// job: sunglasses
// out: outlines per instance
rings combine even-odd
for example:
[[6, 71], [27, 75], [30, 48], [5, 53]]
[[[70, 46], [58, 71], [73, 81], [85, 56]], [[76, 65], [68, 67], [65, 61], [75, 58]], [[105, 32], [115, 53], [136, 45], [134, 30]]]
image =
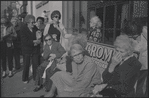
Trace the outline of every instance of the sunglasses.
[[74, 58], [72, 59], [75, 59], [79, 56], [83, 54], [82, 52], [80, 53], [79, 53], [70, 57]]
[[51, 38], [49, 39], [45, 39], [46, 42], [51, 40]]
[[59, 16], [54, 16], [55, 18], [59, 18]]
[[135, 40], [140, 36], [138, 35], [132, 35], [134, 36], [129, 36], [129, 38], [133, 38]]

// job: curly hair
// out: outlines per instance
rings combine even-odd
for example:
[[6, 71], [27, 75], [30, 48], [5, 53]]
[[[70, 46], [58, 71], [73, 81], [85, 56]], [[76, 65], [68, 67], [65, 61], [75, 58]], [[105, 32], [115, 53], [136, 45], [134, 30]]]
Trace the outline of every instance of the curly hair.
[[99, 17], [98, 16], [94, 16], [89, 20], [96, 24], [96, 27], [99, 28], [101, 27], [102, 23]]
[[1, 25], [2, 23], [6, 24], [10, 22], [8, 18], [2, 17], [1, 18]]
[[27, 15], [25, 18], [25, 23], [28, 23], [30, 19], [34, 19], [35, 21], [35, 17], [32, 15]]
[[56, 10], [51, 13], [51, 18], [53, 21], [53, 17], [56, 15], [59, 15], [59, 21], [61, 18], [61, 13], [57, 10]]
[[18, 17], [12, 17], [11, 20], [11, 22], [16, 21], [18, 21]]
[[44, 23], [44, 18], [42, 17], [37, 17], [36, 21], [38, 21], [40, 18]]
[[68, 54], [70, 57], [74, 50], [75, 50], [79, 51], [83, 53], [84, 52], [84, 48], [79, 44], [73, 44], [70, 48], [69, 52], [68, 50]]
[[119, 35], [114, 42], [114, 46], [116, 47], [120, 47], [126, 50], [126, 52], [127, 50], [130, 55], [134, 52], [134, 51], [132, 39], [131, 41], [129, 37], [127, 36], [129, 35], [123, 34], [121, 35]]
[[135, 35], [140, 35], [142, 31], [142, 26], [139, 21], [131, 20], [127, 20], [129, 21], [125, 21], [124, 24], [123, 28], [122, 29], [122, 33], [129, 35], [132, 35], [130, 36]]
[[87, 45], [87, 38], [86, 34], [82, 33], [80, 33], [76, 34], [75, 35], [73, 34], [71, 38], [69, 40], [69, 44], [70, 48], [73, 44], [80, 44], [85, 50], [85, 48]]

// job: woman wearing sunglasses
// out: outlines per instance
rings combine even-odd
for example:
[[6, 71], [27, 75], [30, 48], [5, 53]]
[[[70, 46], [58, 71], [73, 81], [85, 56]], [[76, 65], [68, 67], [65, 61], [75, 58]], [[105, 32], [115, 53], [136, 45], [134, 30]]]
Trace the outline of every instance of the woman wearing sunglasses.
[[[37, 69], [37, 74], [35, 82], [35, 86], [36, 86], [34, 90], [34, 92], [36, 92], [40, 90], [43, 86], [43, 78], [45, 78], [45, 80], [46, 82], [50, 82], [50, 81], [46, 79], [50, 78], [49, 75], [51, 75], [54, 71], [54, 69], [56, 65], [56, 60], [60, 58], [61, 58], [61, 57], [65, 52], [64, 48], [63, 48], [59, 42], [55, 42], [52, 36], [48, 34], [47, 34], [44, 39], [44, 40], [46, 43], [43, 50], [43, 55], [44, 61]], [[51, 66], [47, 67], [49, 64], [49, 62], [53, 62], [51, 64]], [[43, 77], [43, 73], [46, 73], [44, 77]], [[50, 71], [48, 74], [47, 71]], [[44, 84], [46, 85], [48, 84]]]
[[56, 42], [60, 42], [62, 46], [63, 46], [66, 51], [68, 51], [67, 46], [68, 48], [68, 39], [71, 35], [72, 34], [68, 34], [65, 29], [65, 28], [62, 23], [59, 22], [60, 18], [61, 20], [61, 15], [59, 11], [57, 10], [56, 10], [52, 12], [51, 17], [52, 21], [46, 25], [45, 29], [44, 30], [44, 34], [43, 35], [45, 36], [47, 34], [53, 35], [52, 36]]
[[100, 68], [92, 61], [91, 57], [87, 56], [84, 54], [84, 50], [82, 46], [78, 44], [73, 44], [70, 49], [69, 54], [72, 60], [72, 73], [64, 71], [60, 71], [55, 73], [50, 79], [51, 79], [53, 83], [50, 92], [46, 95], [43, 97], [53, 97], [55, 93], [56, 89], [58, 93], [59, 98], [60, 97], [79, 97], [82, 93], [90, 91], [94, 83], [100, 83], [101, 81], [101, 77], [99, 70], [96, 69]]

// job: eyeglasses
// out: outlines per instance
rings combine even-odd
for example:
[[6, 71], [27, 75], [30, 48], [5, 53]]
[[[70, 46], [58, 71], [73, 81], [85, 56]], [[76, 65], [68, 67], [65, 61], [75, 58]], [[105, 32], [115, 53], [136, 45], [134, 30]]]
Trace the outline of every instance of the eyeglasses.
[[51, 40], [51, 38], [49, 39], [45, 39], [46, 42]]
[[35, 24], [35, 22], [29, 22], [27, 23]]
[[59, 18], [59, 16], [54, 16], [54, 18]]
[[138, 35], [132, 35], [134, 36], [129, 36], [129, 38], [133, 38], [135, 40], [140, 36]]
[[82, 55], [82, 52], [77, 54], [71, 57], [74, 59], [78, 58], [77, 57]]

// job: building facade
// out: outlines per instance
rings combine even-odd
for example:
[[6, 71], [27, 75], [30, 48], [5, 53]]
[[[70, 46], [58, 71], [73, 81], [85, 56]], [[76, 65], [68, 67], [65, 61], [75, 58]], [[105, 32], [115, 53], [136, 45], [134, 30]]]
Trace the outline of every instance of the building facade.
[[[31, 14], [34, 15], [36, 18], [43, 15], [43, 11], [46, 11], [50, 22], [51, 20], [51, 13], [55, 10], [59, 10], [62, 15], [62, 17], [60, 21], [61, 22], [63, 23], [67, 31], [67, 32], [72, 33], [74, 29], [78, 29], [76, 30], [80, 31], [82, 27], [88, 31], [89, 31], [90, 13], [90, 11], [95, 11], [96, 15], [101, 19], [102, 23], [102, 28], [101, 28], [103, 35], [102, 39], [102, 43], [105, 44], [112, 45], [117, 35], [118, 36], [120, 34], [123, 23], [126, 20], [130, 20], [134, 18], [138, 18], [142, 20], [146, 21], [146, 20], [148, 16], [148, 2], [146, 1], [120, 1], [116, 0], [112, 1], [105, 1], [102, 0], [98, 1], [17, 1], [18, 2], [17, 11], [18, 13], [16, 14], [21, 14], [23, 19], [27, 14]], [[1, 1], [1, 11], [1, 15], [5, 15], [6, 14], [6, 10], [5, 9], [7, 8], [8, 10], [8, 6], [15, 4], [16, 1], [5, 1]], [[3, 11], [2, 10], [5, 10], [5, 11]]]
[[95, 11], [96, 15], [101, 19], [102, 23], [102, 27], [101, 29], [103, 34], [102, 38], [102, 42], [103, 44], [112, 45], [116, 37], [121, 34], [121, 29], [123, 26], [123, 22], [126, 20], [130, 20], [136, 18], [143, 19], [145, 22], [148, 16], [147, 11], [148, 13], [148, 2], [146, 1], [120, 1], [116, 0], [112, 1], [106, 1], [100, 0], [98, 1], [28, 1], [27, 4], [27, 10], [28, 14], [33, 14], [36, 18], [40, 16], [42, 16], [42, 14], [44, 10], [47, 11], [47, 15], [49, 19], [50, 22], [51, 20], [51, 14], [53, 10], [58, 10], [60, 11], [62, 15], [62, 19], [59, 21], [63, 23], [67, 31], [67, 32], [72, 33], [74, 29], [78, 30], [79, 31], [83, 28], [89, 31], [90, 13], [90, 11]]
[[[27, 10], [28, 14], [32, 14], [33, 15], [37, 18], [37, 17], [42, 16], [43, 12], [44, 11], [48, 12], [46, 13], [49, 19], [50, 22], [51, 20], [51, 13], [55, 10], [59, 10], [62, 15], [62, 1], [28, 1]], [[59, 21], [62, 22], [62, 19]]]

